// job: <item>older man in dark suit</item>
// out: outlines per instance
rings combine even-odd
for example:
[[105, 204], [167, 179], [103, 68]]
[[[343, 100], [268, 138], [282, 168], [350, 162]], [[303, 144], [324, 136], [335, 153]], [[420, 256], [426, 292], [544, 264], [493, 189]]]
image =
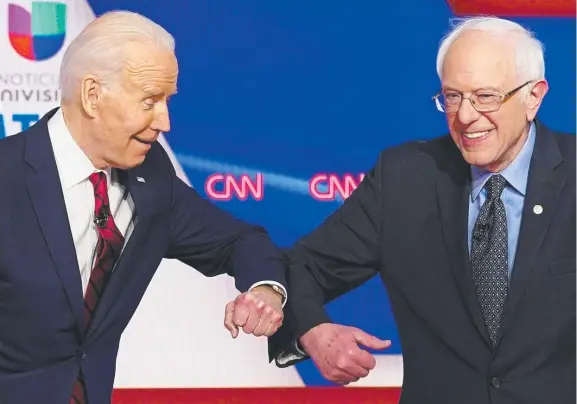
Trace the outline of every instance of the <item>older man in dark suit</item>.
[[379, 273], [387, 288], [403, 347], [404, 371], [401, 404], [567, 404], [575, 402], [575, 248], [575, 137], [550, 130], [535, 117], [547, 92], [542, 45], [532, 34], [516, 23], [496, 18], [481, 17], [462, 21], [441, 43], [437, 64], [442, 90], [433, 98], [437, 108], [446, 114], [450, 135], [428, 141], [408, 143], [382, 152], [375, 166], [347, 201], [312, 233], [300, 239], [288, 253], [290, 260], [288, 280], [293, 292], [286, 313], [285, 325], [270, 341], [271, 358], [275, 358], [278, 366], [288, 366], [310, 356], [325, 378], [345, 385], [367, 375], [375, 365], [375, 359], [358, 345], [384, 350], [389, 344], [352, 327], [333, 324], [322, 305], [352, 289]]
[[[0, 404], [98, 404], [110, 402], [119, 340], [163, 257], [179, 259], [209, 277], [229, 273], [242, 293], [225, 307], [225, 324], [235, 338], [240, 329], [258, 336], [273, 334], [281, 324], [286, 293], [282, 257], [262, 229], [240, 221], [203, 198], [178, 178], [169, 158], [157, 140], [160, 133], [170, 130], [168, 100], [176, 90], [178, 70], [173, 37], [157, 24], [132, 12], [112, 12], [96, 19], [72, 42], [64, 57], [61, 71], [62, 104], [25, 132], [0, 140]], [[212, 332], [199, 323], [197, 332]], [[191, 317], [202, 307], [189, 307]]]

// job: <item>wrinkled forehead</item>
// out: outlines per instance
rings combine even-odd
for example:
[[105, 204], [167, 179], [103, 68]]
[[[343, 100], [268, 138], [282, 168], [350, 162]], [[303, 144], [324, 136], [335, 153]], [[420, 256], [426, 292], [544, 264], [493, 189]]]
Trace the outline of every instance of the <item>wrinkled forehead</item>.
[[474, 91], [480, 89], [492, 89], [498, 91], [504, 91], [506, 87], [515, 83], [515, 55], [514, 48], [506, 41], [487, 34], [472, 31], [464, 34], [453, 43], [446, 54], [442, 71], [442, 88], [449, 88], [461, 91]]
[[151, 45], [136, 43], [127, 48], [127, 59], [124, 70], [124, 77], [127, 83], [132, 86], [147, 92], [163, 93], [170, 95], [176, 92], [176, 88], [178, 76], [178, 65], [177, 60], [173, 52], [168, 50], [159, 49]]

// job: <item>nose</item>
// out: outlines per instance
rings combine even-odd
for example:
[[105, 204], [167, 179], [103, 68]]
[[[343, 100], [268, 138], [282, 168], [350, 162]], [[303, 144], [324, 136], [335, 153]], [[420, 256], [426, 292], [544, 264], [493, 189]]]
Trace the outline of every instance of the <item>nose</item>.
[[166, 103], [157, 104], [155, 110], [155, 114], [154, 119], [150, 125], [151, 129], [161, 132], [165, 133], [170, 131], [170, 123], [169, 112]]
[[467, 98], [463, 98], [461, 105], [458, 111], [458, 119], [462, 124], [467, 125], [475, 121], [479, 118], [479, 113], [473, 106], [471, 100]]

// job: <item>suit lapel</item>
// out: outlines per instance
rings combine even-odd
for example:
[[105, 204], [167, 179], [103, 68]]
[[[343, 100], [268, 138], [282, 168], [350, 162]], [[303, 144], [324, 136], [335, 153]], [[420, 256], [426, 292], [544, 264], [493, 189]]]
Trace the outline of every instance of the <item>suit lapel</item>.
[[87, 331], [86, 339], [94, 336], [96, 331], [106, 328], [105, 322], [113, 317], [110, 313], [118, 306], [117, 304], [129, 277], [134, 274], [135, 270], [131, 260], [138, 255], [137, 249], [146, 233], [150, 216], [151, 207], [147, 194], [147, 190], [146, 183], [139, 182], [137, 179], [143, 170], [141, 166], [128, 171], [118, 170], [119, 181], [125, 185], [134, 203], [136, 220], [134, 229], [128, 240], [126, 245], [118, 261], [115, 266], [113, 273], [100, 300], [92, 322]]
[[437, 193], [442, 225], [442, 230], [445, 243], [450, 256], [452, 269], [463, 300], [469, 312], [473, 322], [479, 333], [489, 347], [490, 342], [478, 302], [470, 265], [468, 243], [468, 213], [470, 193], [470, 182], [469, 167], [463, 159], [458, 149], [452, 144], [445, 147], [451, 151], [449, 155], [445, 155], [439, 167], [439, 174], [437, 178]]
[[80, 273], [65, 204], [58, 172], [47, 127], [47, 121], [54, 114], [55, 110], [47, 115], [31, 129], [26, 140], [25, 158], [29, 167], [26, 176], [27, 187], [32, 204], [54, 264], [65, 291], [79, 330], [82, 333], [83, 319], [83, 300]]
[[[529, 171], [527, 189], [524, 204], [517, 251], [516, 252], [507, 304], [500, 329], [501, 335], [505, 332], [524, 293], [528, 281], [535, 268], [534, 264], [536, 257], [539, 252], [555, 210], [560, 193], [564, 185], [566, 176], [562, 162], [562, 157], [557, 144], [551, 132], [541, 124], [537, 123], [537, 136]], [[544, 208], [541, 214], [534, 214], [534, 205], [540, 205]]]

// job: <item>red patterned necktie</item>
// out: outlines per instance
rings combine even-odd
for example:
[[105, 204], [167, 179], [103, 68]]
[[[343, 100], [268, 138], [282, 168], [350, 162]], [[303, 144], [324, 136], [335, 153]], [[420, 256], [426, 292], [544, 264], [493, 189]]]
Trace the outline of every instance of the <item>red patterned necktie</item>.
[[[95, 221], [98, 232], [98, 240], [96, 248], [96, 257], [84, 298], [84, 309], [85, 329], [87, 329], [93, 317], [100, 298], [109, 279], [115, 263], [120, 255], [124, 242], [124, 237], [116, 226], [110, 210], [107, 188], [107, 180], [106, 175], [102, 172], [90, 174], [89, 179], [93, 185], [94, 189], [95, 205]], [[84, 380], [81, 371], [74, 386], [73, 395], [71, 399], [71, 404], [85, 404], [87, 401]]]

